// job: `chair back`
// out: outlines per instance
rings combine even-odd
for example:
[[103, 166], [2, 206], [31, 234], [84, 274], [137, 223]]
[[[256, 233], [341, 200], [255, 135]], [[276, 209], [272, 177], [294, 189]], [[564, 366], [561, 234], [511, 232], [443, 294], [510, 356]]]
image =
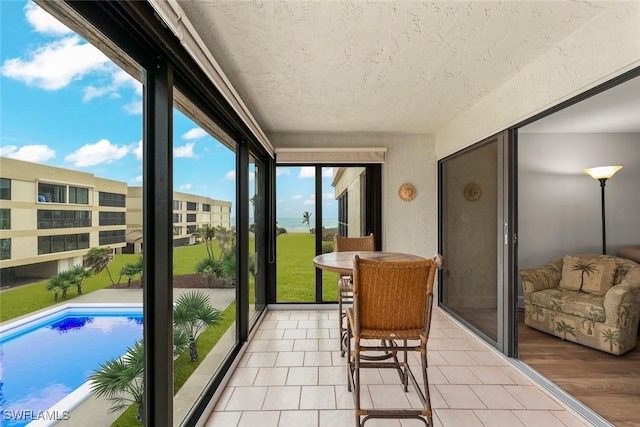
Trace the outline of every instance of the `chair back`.
[[344, 237], [336, 236], [336, 252], [359, 251], [375, 251], [375, 242], [373, 234], [368, 235], [370, 236], [362, 237]]
[[435, 273], [437, 269], [436, 262], [432, 259], [407, 262], [394, 262], [362, 259], [356, 255], [354, 262], [353, 276], [354, 294], [354, 309], [359, 329], [370, 329], [400, 331], [421, 330], [427, 335], [429, 330]]

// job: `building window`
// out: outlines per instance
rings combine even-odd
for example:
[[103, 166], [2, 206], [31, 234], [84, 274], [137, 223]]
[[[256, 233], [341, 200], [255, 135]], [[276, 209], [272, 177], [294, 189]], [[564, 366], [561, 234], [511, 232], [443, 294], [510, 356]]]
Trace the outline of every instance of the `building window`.
[[181, 210], [182, 203], [180, 202], [182, 201], [174, 200], [173, 201], [173, 210]]
[[0, 260], [11, 259], [11, 239], [7, 238], [2, 238], [4, 239], [0, 239]]
[[124, 194], [104, 192], [99, 192], [99, 206], [125, 207], [126, 207], [126, 197]]
[[187, 214], [186, 217], [186, 221], [187, 223], [191, 223], [196, 222], [196, 214]]
[[99, 226], [120, 225], [126, 225], [126, 212], [99, 212]]
[[89, 233], [83, 233], [79, 234], [60, 235], [52, 236], [38, 236], [38, 254], [40, 255], [44, 254], [62, 252], [89, 248]]
[[89, 193], [88, 188], [84, 188], [69, 186], [69, 203], [80, 204], [89, 204]]
[[345, 191], [338, 199], [338, 232], [339, 236], [344, 237], [348, 237], [348, 192]]
[[193, 202], [187, 202], [186, 205], [186, 210], [189, 211], [196, 211], [197, 209], [197, 203]]
[[182, 214], [178, 213], [173, 213], [173, 223], [178, 223], [182, 222]]
[[5, 200], [11, 200], [11, 180], [6, 178], [0, 178], [0, 199]]
[[103, 246], [104, 245], [108, 245], [117, 243], [121, 243], [125, 242], [125, 230], [115, 230], [111, 231], [99, 231], [99, 245]]
[[11, 210], [9, 209], [0, 209], [0, 229], [6, 230], [11, 229]]
[[90, 227], [92, 215], [91, 211], [56, 210], [37, 210], [37, 228], [40, 229], [75, 228], [84, 227]]
[[203, 204], [202, 206], [202, 210], [205, 212], [210, 212], [211, 210], [211, 205], [209, 204]]
[[188, 234], [192, 234], [196, 232], [196, 226], [194, 225], [189, 225], [186, 227], [187, 233]]
[[38, 202], [66, 203], [66, 198], [67, 186], [63, 185], [59, 185], [44, 183], [38, 183]]

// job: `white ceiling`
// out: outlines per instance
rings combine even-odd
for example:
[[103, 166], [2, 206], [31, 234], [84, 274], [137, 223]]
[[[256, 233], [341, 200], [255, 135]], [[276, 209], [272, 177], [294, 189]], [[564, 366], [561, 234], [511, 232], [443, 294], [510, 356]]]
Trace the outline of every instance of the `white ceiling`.
[[433, 1], [429, 2], [407, 1], [235, 1], [202, 0], [179, 2], [185, 13], [265, 132], [371, 132], [434, 133], [441, 127], [512, 77], [528, 64], [609, 6], [610, 2], [544, 1]]

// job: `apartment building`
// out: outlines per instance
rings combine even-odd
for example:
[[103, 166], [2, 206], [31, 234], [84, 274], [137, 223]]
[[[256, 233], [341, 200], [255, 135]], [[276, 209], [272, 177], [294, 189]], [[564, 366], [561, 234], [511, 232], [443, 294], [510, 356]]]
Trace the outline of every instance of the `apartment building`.
[[[111, 247], [115, 252], [141, 253], [143, 248], [142, 231], [142, 187], [128, 187], [126, 182], [105, 179], [83, 172], [7, 158], [0, 158], [0, 265], [3, 281], [18, 278], [51, 276], [83, 262], [83, 257], [91, 247]], [[173, 203], [174, 247], [197, 243], [196, 229], [206, 226], [231, 228], [231, 202], [218, 200], [175, 191]]]
[[92, 174], [78, 171], [1, 157], [0, 222], [0, 265], [3, 281], [21, 277], [49, 277], [83, 262], [83, 257], [91, 247], [108, 246], [117, 250], [125, 246], [127, 183], [98, 177]]
[[[202, 196], [179, 192], [173, 192], [173, 246], [177, 247], [197, 243], [199, 237], [196, 233], [197, 229], [205, 226], [231, 228], [231, 213], [232, 203], [228, 201], [217, 200]], [[143, 187], [129, 187], [127, 194], [127, 210], [126, 217], [127, 229], [126, 240], [127, 246], [123, 251], [127, 253], [140, 253], [143, 249], [142, 233], [143, 215], [142, 203], [143, 197]]]

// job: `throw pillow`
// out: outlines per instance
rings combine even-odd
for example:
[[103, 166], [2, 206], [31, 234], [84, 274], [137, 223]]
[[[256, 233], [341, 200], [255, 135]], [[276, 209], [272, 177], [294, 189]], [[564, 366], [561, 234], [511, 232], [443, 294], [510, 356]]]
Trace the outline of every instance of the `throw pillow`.
[[603, 295], [612, 287], [614, 274], [616, 268], [616, 264], [613, 258], [605, 256], [583, 257], [576, 257], [565, 255], [563, 261], [562, 277], [559, 286], [565, 289], [581, 291], [587, 292], [598, 295]]

